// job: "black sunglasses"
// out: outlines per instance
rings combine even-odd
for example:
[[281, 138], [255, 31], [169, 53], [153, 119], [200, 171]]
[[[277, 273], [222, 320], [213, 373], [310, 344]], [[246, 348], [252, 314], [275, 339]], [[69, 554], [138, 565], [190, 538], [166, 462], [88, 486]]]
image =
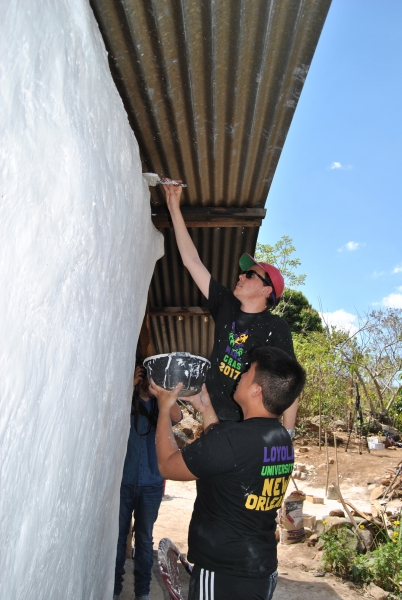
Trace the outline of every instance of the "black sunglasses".
[[248, 279], [250, 279], [256, 276], [263, 282], [264, 286], [269, 286], [273, 287], [272, 284], [270, 280], [259, 275], [256, 271], [252, 270], [246, 270], [248, 271], [243, 271], [242, 274]]

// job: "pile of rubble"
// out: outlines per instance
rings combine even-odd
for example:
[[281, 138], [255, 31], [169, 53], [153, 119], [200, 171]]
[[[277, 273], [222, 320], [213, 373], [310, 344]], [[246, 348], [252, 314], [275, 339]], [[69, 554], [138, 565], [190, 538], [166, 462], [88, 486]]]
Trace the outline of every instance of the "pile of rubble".
[[373, 501], [380, 499], [385, 500], [388, 502], [397, 498], [402, 498], [402, 461], [400, 461], [394, 469], [388, 469], [381, 480], [381, 485], [375, 487], [370, 494], [370, 499]]
[[305, 528], [308, 546], [315, 546], [317, 550], [322, 550], [323, 545], [320, 539], [321, 534], [331, 529], [337, 529], [341, 527], [347, 527], [351, 532], [351, 538], [356, 546], [356, 550], [361, 553], [372, 550], [375, 546], [376, 539], [391, 539], [395, 534], [395, 522], [399, 525], [401, 513], [399, 509], [393, 511], [387, 510], [376, 501], [376, 506], [372, 506], [372, 514], [367, 514], [355, 508], [350, 510], [347, 516], [343, 510], [339, 509], [330, 511], [329, 515], [317, 520], [314, 524], [314, 529]]
[[[335, 420], [326, 415], [324, 415], [301, 419], [296, 430], [297, 440], [303, 445], [310, 443], [314, 445], [319, 444], [319, 437], [321, 429], [321, 443], [324, 443], [326, 434], [328, 446], [335, 446], [335, 436], [337, 445], [349, 444], [351, 437], [355, 443], [357, 437], [364, 447], [370, 447], [369, 441], [374, 440], [382, 446], [371, 446], [375, 449], [385, 448], [395, 449], [402, 446], [402, 434], [395, 428], [388, 424], [381, 423], [375, 419], [371, 420], [367, 436], [377, 435], [377, 438], [366, 437], [366, 434], [360, 435], [355, 426], [347, 421], [337, 419]], [[347, 438], [335, 435], [338, 432], [344, 432], [349, 434]]]

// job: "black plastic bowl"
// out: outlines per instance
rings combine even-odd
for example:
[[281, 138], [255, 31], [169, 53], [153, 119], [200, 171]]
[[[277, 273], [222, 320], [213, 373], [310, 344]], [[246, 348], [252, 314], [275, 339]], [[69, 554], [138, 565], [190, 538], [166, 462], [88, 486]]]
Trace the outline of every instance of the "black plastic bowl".
[[180, 397], [191, 396], [200, 392], [203, 384], [205, 381], [207, 372], [210, 367], [210, 363], [207, 359], [184, 352], [172, 352], [174, 353], [151, 356], [144, 361], [144, 366], [147, 371], [147, 376], [149, 380], [153, 380], [156, 384], [168, 390], [175, 388], [178, 383], [182, 382], [184, 385], [180, 393]]

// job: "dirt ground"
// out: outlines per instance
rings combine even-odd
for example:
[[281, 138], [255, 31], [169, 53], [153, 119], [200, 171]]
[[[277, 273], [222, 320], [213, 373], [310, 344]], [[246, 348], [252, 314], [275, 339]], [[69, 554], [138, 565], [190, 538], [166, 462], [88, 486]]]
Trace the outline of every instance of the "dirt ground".
[[[274, 594], [274, 600], [285, 600], [297, 598], [301, 600], [335, 600], [340, 598], [346, 600], [356, 600], [366, 595], [352, 584], [341, 580], [327, 573], [322, 577], [321, 557], [322, 553], [304, 543], [286, 546], [279, 543], [278, 547], [279, 569], [279, 579], [277, 588]], [[357, 508], [366, 512], [370, 511], [370, 491], [379, 484], [388, 470], [393, 470], [402, 459], [402, 449], [369, 452], [365, 449], [359, 455], [358, 446], [353, 442], [345, 453], [347, 434], [336, 433], [339, 443], [337, 453], [338, 461], [339, 487], [344, 498], [352, 502]], [[195, 495], [195, 482], [179, 482], [167, 481], [166, 492], [154, 530], [154, 566], [151, 590], [151, 600], [169, 600], [157, 566], [157, 549], [160, 538], [169, 537], [183, 553], [187, 553], [187, 533]], [[325, 498], [325, 487], [327, 474], [325, 448], [316, 446], [318, 440], [298, 438], [295, 442], [295, 462], [307, 466], [308, 474], [306, 480], [296, 480], [297, 487], [306, 493], [325, 499], [323, 504], [315, 504], [305, 501], [303, 512], [321, 518], [329, 514], [330, 510], [343, 507], [337, 500], [329, 500]], [[133, 600], [132, 561], [127, 561], [126, 577], [124, 591], [119, 600]], [[182, 571], [183, 598], [187, 598], [188, 575]], [[329, 484], [336, 481], [336, 463], [330, 465], [329, 474]], [[401, 498], [391, 502], [389, 508], [401, 507]], [[329, 459], [335, 459], [335, 448], [329, 447]], [[294, 488], [292, 482], [287, 489], [290, 493]], [[309, 448], [305, 452], [299, 448]]]

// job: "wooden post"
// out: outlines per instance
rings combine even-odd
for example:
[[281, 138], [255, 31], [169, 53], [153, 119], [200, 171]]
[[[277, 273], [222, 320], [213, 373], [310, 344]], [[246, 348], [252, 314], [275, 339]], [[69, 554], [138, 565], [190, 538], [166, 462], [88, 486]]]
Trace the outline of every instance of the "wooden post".
[[322, 424], [321, 405], [321, 396], [322, 390], [320, 390], [319, 401], [319, 451], [321, 454], [321, 442]]
[[337, 446], [337, 442], [335, 432], [333, 432], [334, 440], [335, 457], [336, 473], [336, 480], [338, 488], [339, 488], [339, 472], [338, 463]]
[[327, 430], [325, 430], [325, 441], [326, 455], [327, 467], [326, 484], [326, 488], [325, 495], [327, 498], [328, 493], [329, 477], [329, 462], [328, 445], [328, 441]]

